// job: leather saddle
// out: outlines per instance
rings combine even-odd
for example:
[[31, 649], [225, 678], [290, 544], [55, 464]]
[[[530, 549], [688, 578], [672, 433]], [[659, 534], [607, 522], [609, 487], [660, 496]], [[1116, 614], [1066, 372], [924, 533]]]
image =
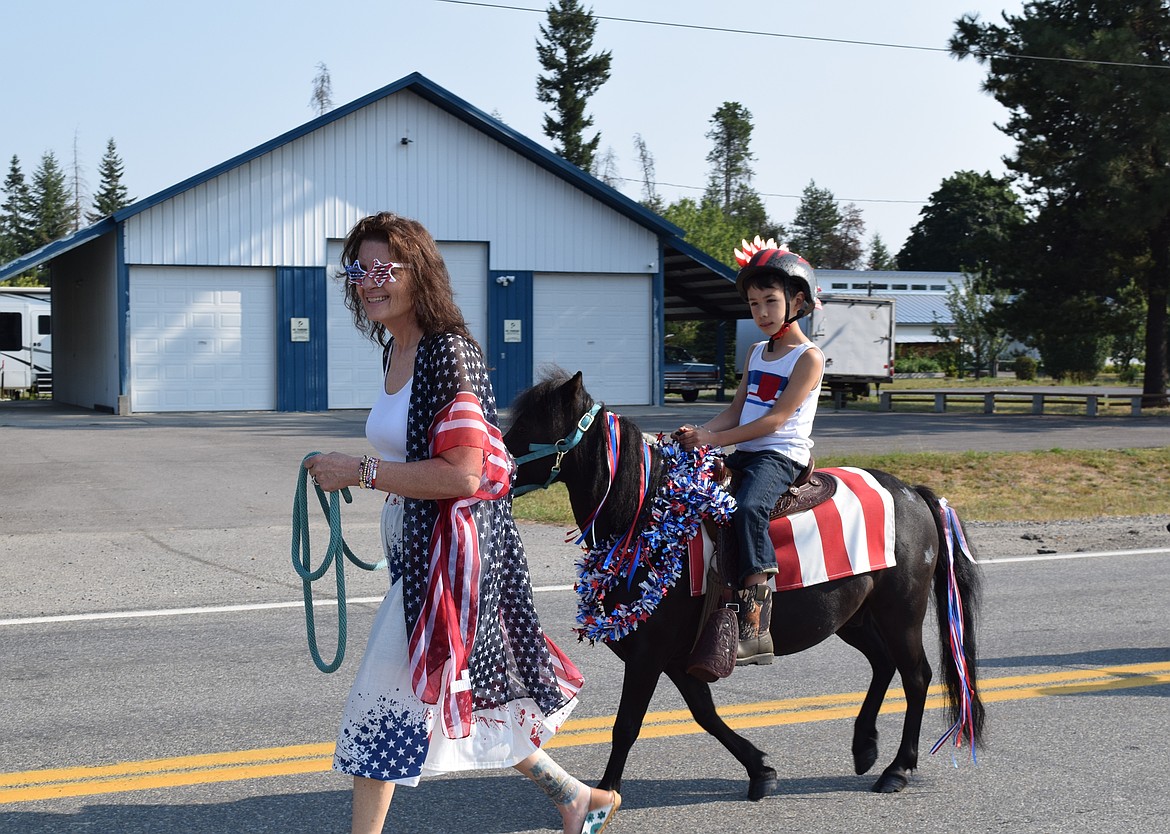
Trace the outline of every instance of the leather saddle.
[[[793, 483], [778, 499], [776, 504], [770, 513], [770, 519], [773, 520], [813, 508], [833, 497], [837, 486], [837, 480], [826, 473], [815, 470], [815, 460], [810, 458], [809, 463], [802, 469]], [[737, 491], [740, 478], [740, 473], [727, 467], [721, 461], [716, 464], [715, 479], [720, 482], [734, 495]]]

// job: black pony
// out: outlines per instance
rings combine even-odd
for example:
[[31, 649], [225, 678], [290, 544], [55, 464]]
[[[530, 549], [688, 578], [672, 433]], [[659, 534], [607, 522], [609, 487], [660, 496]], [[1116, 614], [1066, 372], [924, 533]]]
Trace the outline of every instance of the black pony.
[[[896, 521], [896, 566], [783, 593], [776, 598], [771, 623], [775, 655], [801, 652], [835, 634], [866, 656], [872, 668], [872, 679], [854, 726], [852, 751], [856, 773], [866, 773], [878, 759], [876, 718], [895, 671], [900, 674], [907, 704], [901, 740], [896, 755], [872, 788], [885, 793], [903, 790], [918, 762], [918, 745], [927, 691], [932, 675], [922, 640], [923, 621], [933, 589], [938, 617], [944, 676], [952, 718], [963, 723], [972, 743], [980, 742], [984, 713], [975, 682], [975, 622], [979, 589], [977, 567], [965, 558], [953, 559], [953, 576], [962, 605], [955, 605], [948, 592], [947, 530], [937, 495], [923, 487], [910, 487], [887, 473], [870, 472], [893, 496]], [[593, 418], [581, 419], [596, 407], [580, 378], [556, 369], [537, 385], [520, 394], [513, 405], [505, 442], [520, 464], [514, 486], [546, 486], [557, 478], [566, 485], [576, 521], [583, 530], [591, 520], [597, 541], [623, 534], [631, 527], [640, 499], [642, 454], [622, 454], [612, 487], [608, 477], [605, 410], [602, 405], [592, 430], [582, 430]], [[680, 691], [697, 724], [720, 741], [746, 769], [750, 778], [749, 798], [757, 801], [775, 790], [778, 776], [762, 751], [729, 728], [717, 714], [709, 685], [686, 672], [704, 600], [689, 593], [685, 573], [652, 613], [635, 631], [606, 645], [626, 664], [622, 692], [613, 730], [611, 753], [599, 788], [619, 789], [627, 756], [634, 743], [660, 676], [665, 673]], [[632, 420], [617, 418], [622, 450], [641, 449], [642, 433]], [[630, 590], [624, 581], [605, 597], [606, 607], [636, 598], [643, 575], [636, 575]], [[662, 454], [651, 446], [649, 479], [652, 491], [663, 471]], [[956, 657], [949, 636], [954, 627], [964, 631], [962, 657]]]

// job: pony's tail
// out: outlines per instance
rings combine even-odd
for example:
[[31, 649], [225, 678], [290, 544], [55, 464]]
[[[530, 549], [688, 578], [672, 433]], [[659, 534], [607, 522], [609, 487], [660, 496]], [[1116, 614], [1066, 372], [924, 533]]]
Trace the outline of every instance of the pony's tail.
[[982, 743], [985, 710], [978, 688], [976, 616], [981, 602], [982, 578], [962, 524], [954, 510], [928, 487], [918, 486], [916, 490], [932, 509], [941, 547], [936, 563], [933, 580], [939, 634], [942, 671], [947, 693], [948, 717], [950, 729], [933, 748], [932, 753], [954, 734], [954, 744], [960, 744], [965, 734], [974, 748]]

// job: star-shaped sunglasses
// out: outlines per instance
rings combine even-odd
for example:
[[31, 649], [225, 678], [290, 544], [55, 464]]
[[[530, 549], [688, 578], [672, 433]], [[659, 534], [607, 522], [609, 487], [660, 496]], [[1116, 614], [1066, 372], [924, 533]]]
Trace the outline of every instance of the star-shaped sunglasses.
[[396, 280], [393, 270], [397, 268], [408, 268], [407, 264], [394, 262], [384, 263], [375, 258], [372, 267], [367, 271], [362, 268], [359, 261], [355, 259], [353, 262], [344, 266], [350, 284], [362, 285], [367, 275], [371, 278], [376, 287], [381, 287], [388, 281], [395, 284]]

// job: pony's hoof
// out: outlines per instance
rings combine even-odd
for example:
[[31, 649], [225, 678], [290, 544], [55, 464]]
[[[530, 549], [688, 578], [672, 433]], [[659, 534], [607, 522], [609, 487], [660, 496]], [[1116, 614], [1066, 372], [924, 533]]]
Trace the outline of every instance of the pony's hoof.
[[876, 744], [870, 744], [865, 747], [854, 751], [853, 753], [855, 773], [859, 775], [866, 773], [871, 769], [877, 760], [878, 750]]
[[775, 792], [778, 784], [778, 777], [776, 772], [773, 768], [768, 768], [758, 775], [750, 778], [748, 797], [750, 801], [759, 801]]
[[872, 788], [873, 792], [889, 794], [900, 792], [908, 786], [908, 774], [898, 770], [885, 772], [880, 779], [876, 782]]

